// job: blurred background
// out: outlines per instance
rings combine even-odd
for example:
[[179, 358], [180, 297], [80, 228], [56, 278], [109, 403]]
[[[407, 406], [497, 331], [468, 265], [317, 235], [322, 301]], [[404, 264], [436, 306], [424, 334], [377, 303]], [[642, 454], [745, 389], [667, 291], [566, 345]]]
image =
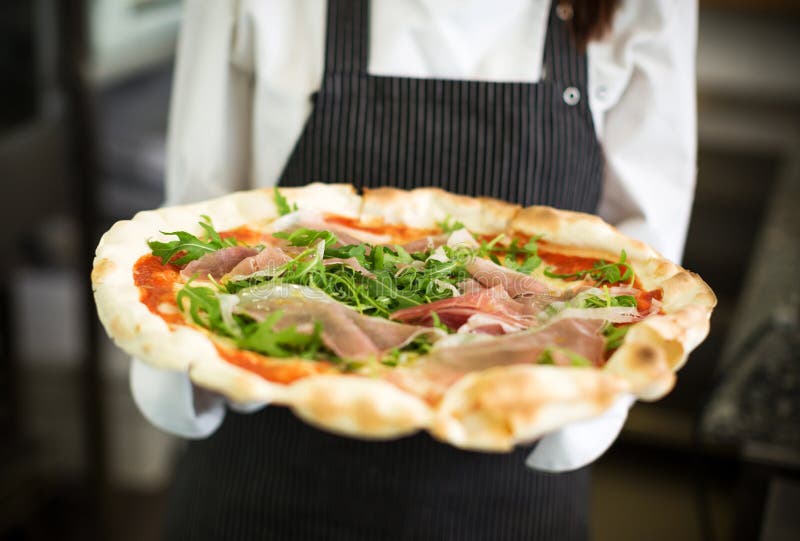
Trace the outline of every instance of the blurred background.
[[[127, 388], [127, 358], [113, 347], [99, 328], [88, 288], [89, 261], [100, 234], [114, 222], [162, 202], [166, 130], [175, 45], [181, 18], [180, 0], [3, 0], [0, 4], [0, 175], [3, 190], [0, 202], [0, 332], [0, 540], [65, 539], [157, 540], [179, 441], [151, 427], [136, 410]], [[677, 389], [661, 402], [636, 405], [617, 444], [593, 467], [593, 532], [595, 540], [660, 539], [800, 539], [800, 274], [800, 3], [789, 0], [701, 0], [698, 55], [699, 131], [698, 184], [684, 266], [701, 274], [720, 297], [710, 336], [680, 373]]]

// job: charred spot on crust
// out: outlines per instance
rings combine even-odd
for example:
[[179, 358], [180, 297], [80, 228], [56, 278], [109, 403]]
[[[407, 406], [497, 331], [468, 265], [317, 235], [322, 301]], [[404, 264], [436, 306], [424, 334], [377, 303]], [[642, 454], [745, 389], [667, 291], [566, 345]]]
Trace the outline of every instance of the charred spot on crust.
[[109, 325], [112, 335], [119, 340], [128, 341], [135, 338], [136, 334], [132, 333], [130, 328], [127, 324], [126, 319], [123, 315], [118, 315], [110, 321]]
[[657, 361], [659, 356], [655, 348], [649, 345], [640, 345], [635, 351], [633, 357], [634, 364], [639, 367], [645, 368], [653, 366]]
[[113, 261], [107, 258], [103, 258], [96, 263], [91, 273], [91, 282], [94, 284], [100, 283], [115, 267], [115, 265]]

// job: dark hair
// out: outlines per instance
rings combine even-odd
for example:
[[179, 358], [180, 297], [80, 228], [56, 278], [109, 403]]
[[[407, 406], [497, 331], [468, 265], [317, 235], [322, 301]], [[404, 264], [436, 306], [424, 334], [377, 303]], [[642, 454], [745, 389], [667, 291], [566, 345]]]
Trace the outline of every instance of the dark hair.
[[611, 28], [614, 15], [619, 5], [619, 0], [553, 0], [559, 3], [558, 9], [571, 10], [571, 31], [577, 43], [581, 49], [585, 49], [587, 43], [592, 40], [601, 38]]

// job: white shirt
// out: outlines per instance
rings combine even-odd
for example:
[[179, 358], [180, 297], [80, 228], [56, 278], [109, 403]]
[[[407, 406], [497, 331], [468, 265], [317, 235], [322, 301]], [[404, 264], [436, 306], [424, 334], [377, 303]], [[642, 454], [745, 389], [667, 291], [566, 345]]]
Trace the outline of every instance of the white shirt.
[[[168, 138], [167, 205], [203, 200], [239, 189], [274, 186], [311, 111], [311, 94], [319, 89], [322, 78], [327, 0], [186, 0], [179, 48]], [[599, 214], [627, 234], [647, 242], [669, 258], [678, 261], [682, 253], [694, 190], [696, 149], [695, 63], [697, 8], [694, 0], [627, 0], [616, 13], [612, 31], [601, 40], [588, 44], [588, 100], [606, 162]], [[428, 78], [536, 82], [540, 76], [550, 3], [546, 0], [372, 0], [368, 71], [373, 74]], [[141, 410], [158, 426], [186, 436], [205, 436], [219, 426], [225, 411], [220, 401], [199, 401], [184, 375], [164, 375], [135, 361], [132, 371], [132, 387]], [[606, 438], [592, 438], [609, 445], [622, 425], [618, 413]], [[599, 452], [578, 453], [582, 460], [593, 460]]]
[[[179, 48], [168, 143], [167, 204], [203, 200], [248, 187], [269, 187], [276, 183], [312, 109], [310, 95], [319, 89], [323, 70], [326, 0], [187, 0]], [[693, 0], [630, 0], [620, 5], [611, 34], [588, 45], [588, 100], [606, 161], [600, 215], [629, 235], [646, 241], [671, 260], [680, 261], [694, 192], [696, 149], [695, 63], [697, 7]], [[550, 1], [540, 0], [372, 0], [368, 71], [372, 74], [502, 81], [537, 81], [540, 75]]]

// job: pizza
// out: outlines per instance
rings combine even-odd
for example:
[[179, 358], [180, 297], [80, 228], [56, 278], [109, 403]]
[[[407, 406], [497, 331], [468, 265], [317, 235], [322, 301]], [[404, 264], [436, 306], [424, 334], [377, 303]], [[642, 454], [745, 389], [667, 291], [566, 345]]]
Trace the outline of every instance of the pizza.
[[600, 415], [623, 393], [652, 401], [668, 393], [689, 353], [706, 337], [716, 296], [700, 277], [668, 261], [644, 243], [626, 237], [596, 216], [539, 206], [525, 208], [495, 199], [460, 196], [436, 188], [355, 190], [351, 185], [314, 183], [304, 187], [240, 192], [205, 202], [138, 213], [133, 219], [116, 223], [100, 240], [91, 277], [100, 320], [115, 343], [128, 353], [164, 370], [185, 371], [194, 383], [240, 403], [262, 402], [288, 407], [307, 422], [335, 433], [369, 439], [391, 439], [422, 430], [457, 447], [502, 452], [567, 424]]

